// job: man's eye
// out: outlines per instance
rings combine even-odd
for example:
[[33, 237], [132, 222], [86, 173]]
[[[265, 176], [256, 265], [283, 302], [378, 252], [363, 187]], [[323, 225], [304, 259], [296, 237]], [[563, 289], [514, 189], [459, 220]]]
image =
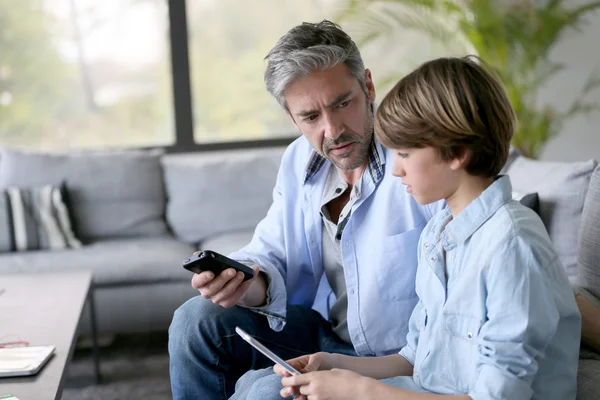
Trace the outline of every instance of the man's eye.
[[347, 100], [343, 102], [342, 101], [339, 105], [339, 108], [344, 108], [348, 106], [350, 104], [351, 100]]
[[305, 122], [311, 122], [315, 121], [317, 117], [316, 115], [311, 115], [313, 116], [309, 116], [305, 118], [304, 119]]

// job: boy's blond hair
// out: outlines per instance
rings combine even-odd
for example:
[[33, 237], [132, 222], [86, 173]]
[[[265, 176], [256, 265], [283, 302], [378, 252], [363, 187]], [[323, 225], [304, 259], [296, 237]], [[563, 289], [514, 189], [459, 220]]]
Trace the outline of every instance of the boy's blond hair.
[[438, 151], [442, 160], [447, 161], [461, 156], [468, 150], [468, 157], [465, 169], [470, 175], [492, 177], [498, 174], [507, 160], [510, 142], [516, 125], [516, 116], [503, 86], [478, 57], [469, 56], [461, 58], [441, 58], [427, 62], [398, 82], [385, 97], [378, 109], [375, 124], [375, 131], [378, 139], [386, 147], [397, 149], [433, 147]]

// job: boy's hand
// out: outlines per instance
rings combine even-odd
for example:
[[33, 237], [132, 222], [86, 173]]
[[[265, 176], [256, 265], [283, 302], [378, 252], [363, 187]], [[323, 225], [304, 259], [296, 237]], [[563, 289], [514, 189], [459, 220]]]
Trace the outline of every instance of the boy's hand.
[[339, 369], [331, 369], [333, 370], [310, 372], [300, 375], [289, 376], [282, 379], [283, 388], [279, 394], [283, 397], [289, 397], [298, 390], [300, 394], [295, 397], [296, 400], [305, 400], [309, 399], [322, 400], [342, 400], [355, 398], [360, 391], [360, 386], [366, 378], [352, 371]]
[[[285, 361], [299, 371], [303, 373], [322, 370], [328, 370], [335, 367], [333, 358], [335, 357], [331, 354], [323, 352], [303, 356], [293, 359]], [[293, 376], [288, 371], [278, 364], [274, 365], [274, 372], [283, 377]], [[298, 393], [299, 389], [298, 387], [288, 387], [290, 388], [285, 388], [281, 391], [281, 395], [285, 397], [289, 397], [296, 393]], [[300, 396], [296, 399], [301, 399], [304, 397]], [[288, 393], [284, 396], [284, 392]]]
[[[335, 367], [332, 354], [321, 352], [299, 357], [285, 361], [297, 370], [303, 373], [321, 370], [328, 370]], [[278, 364], [275, 364], [274, 369], [275, 373], [283, 377], [292, 376], [288, 371]]]

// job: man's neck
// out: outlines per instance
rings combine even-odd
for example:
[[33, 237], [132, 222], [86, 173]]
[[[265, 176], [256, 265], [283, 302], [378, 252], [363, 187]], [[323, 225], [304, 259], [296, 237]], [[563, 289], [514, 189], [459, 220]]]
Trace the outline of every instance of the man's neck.
[[346, 182], [351, 187], [353, 187], [356, 182], [360, 179], [368, 163], [368, 159], [364, 164], [359, 167], [352, 170], [343, 170], [336, 167]]

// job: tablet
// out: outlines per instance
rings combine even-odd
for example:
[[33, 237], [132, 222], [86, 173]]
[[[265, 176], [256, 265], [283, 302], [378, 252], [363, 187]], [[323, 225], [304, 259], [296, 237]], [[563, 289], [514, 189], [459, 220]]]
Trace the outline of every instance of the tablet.
[[240, 328], [236, 326], [235, 330], [242, 338], [259, 351], [274, 362], [280, 365], [287, 370], [290, 374], [295, 375], [300, 375], [301, 373], [286, 362], [255, 339], [246, 332]]
[[35, 375], [39, 372], [42, 367], [46, 364], [53, 354], [55, 350], [55, 346], [27, 346], [23, 347], [18, 347], [0, 348], [0, 377], [9, 377]]

